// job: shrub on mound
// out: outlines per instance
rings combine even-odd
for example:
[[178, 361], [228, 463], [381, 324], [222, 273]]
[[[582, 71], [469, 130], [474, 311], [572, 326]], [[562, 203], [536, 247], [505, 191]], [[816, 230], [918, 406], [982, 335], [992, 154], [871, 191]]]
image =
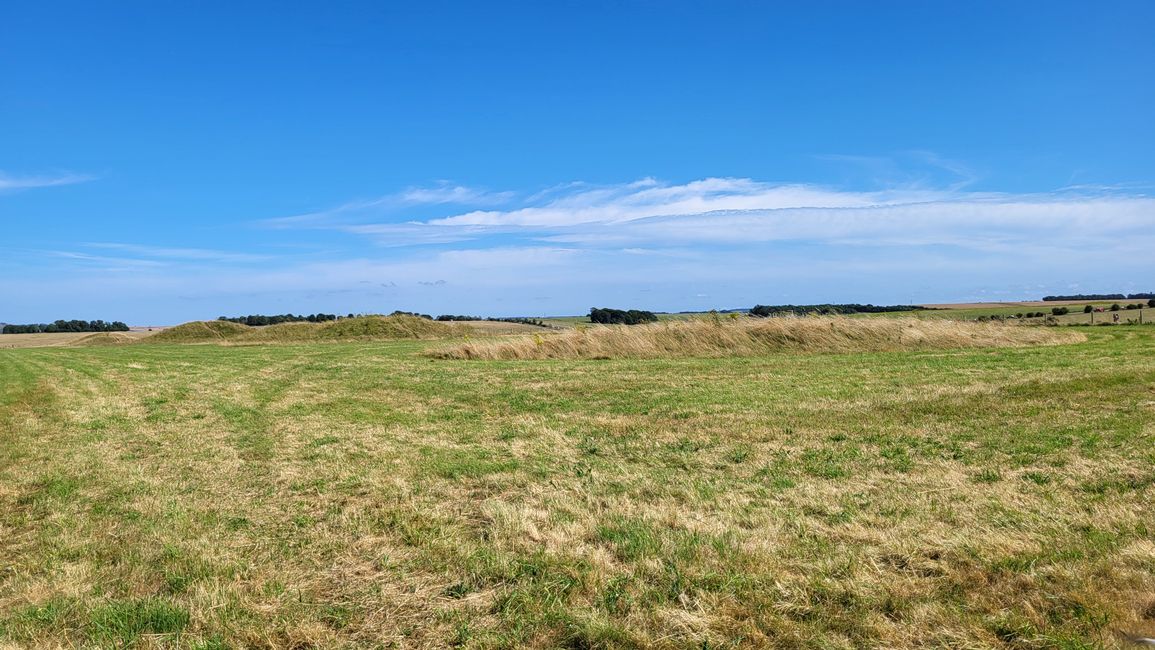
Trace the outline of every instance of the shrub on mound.
[[813, 317], [809, 318], [724, 322], [690, 321], [634, 326], [605, 326], [571, 330], [553, 335], [527, 337], [495, 342], [468, 343], [429, 352], [435, 358], [508, 360], [523, 359], [583, 359], [751, 356], [780, 352], [858, 352], [983, 347], [1003, 347], [1077, 342], [1085, 338], [1082, 334], [1032, 327], [944, 320], [897, 319], [867, 319], [836, 317]]

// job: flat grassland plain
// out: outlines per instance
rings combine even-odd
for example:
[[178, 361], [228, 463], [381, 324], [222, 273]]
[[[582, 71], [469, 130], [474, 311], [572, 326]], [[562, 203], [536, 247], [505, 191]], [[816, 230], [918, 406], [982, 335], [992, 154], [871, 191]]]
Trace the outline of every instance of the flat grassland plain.
[[422, 353], [446, 340], [238, 346], [156, 345], [0, 350], [0, 647], [282, 648], [499, 647], [1093, 648], [1123, 646], [1122, 633], [1155, 634], [1155, 327], [1080, 328], [1085, 342], [1055, 346], [841, 354], [783, 353], [741, 358], [492, 361], [434, 360]]

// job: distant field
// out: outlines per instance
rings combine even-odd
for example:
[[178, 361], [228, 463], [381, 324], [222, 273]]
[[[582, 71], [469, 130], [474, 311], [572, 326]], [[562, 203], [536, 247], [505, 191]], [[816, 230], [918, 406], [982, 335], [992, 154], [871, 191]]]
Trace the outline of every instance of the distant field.
[[[1146, 303], [1146, 299], [1128, 301], [1046, 302], [1036, 301], [1017, 303], [979, 303], [948, 305], [924, 305], [930, 309], [909, 314], [920, 318], [954, 318], [971, 319], [983, 316], [1001, 316], [1006, 317], [1021, 313], [1041, 311], [1050, 316], [1052, 307], [1067, 307], [1072, 313], [1058, 318], [1062, 324], [1089, 323], [1091, 316], [1082, 314], [1082, 309], [1087, 305], [1107, 309], [1116, 302], [1124, 306], [1131, 303]], [[1125, 311], [1118, 312], [1123, 323], [1129, 317], [1138, 321], [1137, 310]], [[1095, 322], [1110, 321], [1111, 317], [1109, 313], [1095, 313]], [[890, 316], [903, 315], [903, 312], [884, 314]], [[1145, 319], [1149, 319], [1151, 313], [1145, 313]]]
[[0, 350], [0, 648], [496, 648], [763, 648], [1122, 648], [1121, 632], [1155, 634], [1155, 327], [1082, 328], [1086, 343], [1040, 347], [835, 354], [774, 354], [744, 358], [571, 361], [441, 361], [423, 355], [443, 340], [249, 346], [151, 345]]
[[[0, 335], [0, 349], [11, 348], [108, 345], [139, 341], [168, 330], [165, 334], [148, 342], [187, 343], [201, 342], [222, 343], [229, 341], [248, 343], [292, 343], [317, 337], [307, 335], [327, 326], [313, 323], [294, 323], [250, 328], [239, 324], [210, 321], [203, 327], [194, 322], [175, 327], [133, 328], [131, 332], [93, 333], [12, 334]], [[484, 336], [547, 332], [547, 329], [524, 324], [493, 321], [461, 321], [450, 323], [430, 323], [406, 317], [401, 319], [393, 318], [384, 320], [412, 320], [421, 326], [428, 325], [431, 331], [459, 331]], [[348, 338], [398, 338], [391, 330], [354, 333]], [[222, 330], [235, 334], [248, 334], [233, 341], [236, 337], [223, 335]], [[342, 321], [331, 325], [347, 324], [352, 321]]]
[[[0, 349], [9, 348], [47, 347], [67, 346], [87, 337], [92, 336], [92, 332], [80, 333], [69, 332], [67, 333], [20, 334], [0, 334]], [[147, 336], [151, 333], [147, 330], [142, 331], [135, 330], [128, 332], [115, 333], [118, 335], [138, 339]]]
[[[983, 316], [997, 316], [1008, 317], [1020, 313], [1043, 311], [1049, 315], [1052, 307], [1068, 306], [1072, 313], [1058, 319], [1062, 324], [1081, 324], [1090, 322], [1090, 316], [1080, 313], [1084, 306], [1088, 304], [1106, 309], [1116, 302], [1124, 306], [1131, 303], [1146, 303], [1145, 299], [1114, 301], [1061, 301], [1053, 302], [1033, 301], [1009, 302], [930, 304], [922, 305], [926, 310], [888, 312], [868, 314], [856, 314], [855, 317], [897, 317], [973, 319]], [[590, 324], [587, 316], [570, 316], [543, 319], [548, 323], [571, 327], [578, 324]], [[678, 314], [658, 314], [659, 320], [682, 320], [702, 317], [710, 312]], [[1120, 311], [1121, 322], [1126, 323], [1129, 318], [1138, 322], [1138, 311]], [[1152, 310], [1144, 309], [1144, 322], [1151, 322]], [[1104, 313], [1095, 314], [1095, 323], [1104, 322]], [[1107, 313], [1105, 321], [1111, 322], [1111, 316]]]
[[472, 328], [482, 334], [498, 335], [507, 334], [543, 333], [549, 331], [545, 328], [519, 323], [514, 323], [498, 321], [458, 321], [458, 323]]
[[1116, 301], [1002, 301], [1004, 302], [994, 301], [990, 302], [953, 303], [925, 304], [920, 306], [941, 309], [972, 309], [995, 308], [1045, 307], [1048, 311], [1050, 307], [1059, 306], [1067, 306], [1091, 304], [1102, 304], [1109, 305]]

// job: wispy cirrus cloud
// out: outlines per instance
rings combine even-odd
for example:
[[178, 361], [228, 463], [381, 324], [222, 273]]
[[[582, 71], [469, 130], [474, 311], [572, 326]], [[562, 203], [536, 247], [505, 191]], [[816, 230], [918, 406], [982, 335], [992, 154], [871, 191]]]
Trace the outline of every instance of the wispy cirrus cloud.
[[98, 266], [105, 270], [128, 269], [146, 267], [157, 267], [164, 266], [163, 263], [153, 260], [147, 260], [135, 258], [87, 254], [73, 251], [44, 251], [43, 254], [53, 257], [71, 260]]
[[411, 205], [424, 204], [440, 205], [445, 204], [474, 205], [499, 204], [508, 202], [517, 195], [513, 192], [494, 192], [481, 189], [449, 184], [443, 184], [435, 187], [426, 187], [410, 188], [397, 195], [402, 203]]
[[386, 217], [416, 206], [443, 206], [448, 205], [493, 206], [505, 204], [517, 196], [513, 191], [496, 192], [442, 182], [432, 187], [413, 187], [372, 199], [351, 201], [329, 209], [284, 217], [268, 219], [261, 222], [263, 226], [275, 228], [321, 227], [362, 222]]
[[[343, 236], [326, 237], [324, 253], [260, 256], [250, 247], [236, 251], [120, 243], [84, 243], [54, 255], [71, 259], [87, 273], [10, 273], [0, 280], [0, 292], [28, 304], [53, 294], [79, 305], [91, 297], [93, 309], [109, 304], [109, 295], [124, 295], [126, 310], [137, 300], [170, 301], [172, 311], [204, 318], [189, 305], [202, 305], [210, 313], [309, 310], [345, 312], [406, 310], [503, 315], [578, 313], [596, 304], [672, 309], [748, 306], [760, 302], [939, 302], [987, 298], [1022, 299], [1062, 291], [1149, 291], [1150, 251], [1155, 249], [1155, 200], [1135, 187], [1070, 187], [1039, 193], [980, 192], [951, 186], [898, 185], [867, 192], [818, 185], [710, 177], [675, 184], [650, 178], [614, 185], [571, 183], [536, 192], [473, 192], [448, 184], [391, 194], [388, 205], [348, 204], [317, 213], [318, 219], [277, 223], [280, 229], [311, 231], [266, 233], [265, 247], [278, 238], [304, 246], [321, 228]], [[25, 262], [36, 262], [37, 254], [24, 254]]]
[[37, 175], [15, 175], [0, 171], [0, 193], [29, 189], [71, 185], [91, 181], [97, 177], [88, 174], [64, 173]]
[[936, 187], [951, 190], [961, 190], [972, 185], [981, 178], [981, 174], [966, 163], [948, 158], [935, 152], [923, 150], [911, 150], [891, 155], [821, 154], [813, 156], [816, 160], [832, 163], [853, 172], [852, 176], [856, 176], [871, 185], [895, 188], [919, 188]]
[[369, 237], [381, 245], [396, 247], [508, 239], [551, 242], [593, 248], [645, 248], [700, 245], [755, 246], [787, 242], [816, 242], [831, 246], [921, 247], [943, 246], [987, 252], [1009, 250], [1017, 246], [1068, 251], [1090, 244], [1111, 247], [1121, 238], [1155, 239], [1155, 200], [1142, 194], [1067, 188], [1049, 193], [1017, 194], [911, 187], [864, 192], [800, 184], [773, 184], [742, 178], [708, 178], [678, 185], [650, 179], [610, 186], [573, 185], [530, 197], [508, 208], [449, 212], [419, 220], [355, 223], [332, 221], [323, 227]]
[[266, 255], [234, 252], [197, 248], [180, 248], [149, 246], [124, 243], [90, 242], [83, 245], [88, 248], [113, 250], [147, 259], [181, 261], [226, 262], [257, 262], [270, 260], [272, 256]]
[[550, 200], [544, 204], [505, 211], [474, 211], [427, 221], [430, 226], [474, 225], [479, 226], [561, 227], [587, 223], [622, 223], [658, 216], [680, 216], [722, 211], [814, 207], [842, 208], [867, 206], [894, 200], [888, 193], [868, 193], [838, 192], [805, 185], [774, 185], [741, 178], [708, 178], [678, 185], [664, 184], [652, 179], [616, 186], [581, 189]]

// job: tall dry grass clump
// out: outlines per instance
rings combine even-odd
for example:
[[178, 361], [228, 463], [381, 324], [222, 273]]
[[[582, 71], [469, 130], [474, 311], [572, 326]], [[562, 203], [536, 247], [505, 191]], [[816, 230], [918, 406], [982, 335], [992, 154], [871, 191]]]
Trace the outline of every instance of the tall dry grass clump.
[[865, 352], [982, 347], [1005, 347], [1070, 343], [1086, 340], [1083, 334], [1047, 328], [942, 320], [898, 319], [882, 318], [809, 317], [799, 318], [745, 319], [733, 322], [705, 320], [673, 322], [634, 326], [600, 326], [570, 330], [560, 334], [525, 337], [502, 341], [468, 343], [429, 352], [435, 358], [497, 360], [647, 358], [749, 356], [780, 352]]

